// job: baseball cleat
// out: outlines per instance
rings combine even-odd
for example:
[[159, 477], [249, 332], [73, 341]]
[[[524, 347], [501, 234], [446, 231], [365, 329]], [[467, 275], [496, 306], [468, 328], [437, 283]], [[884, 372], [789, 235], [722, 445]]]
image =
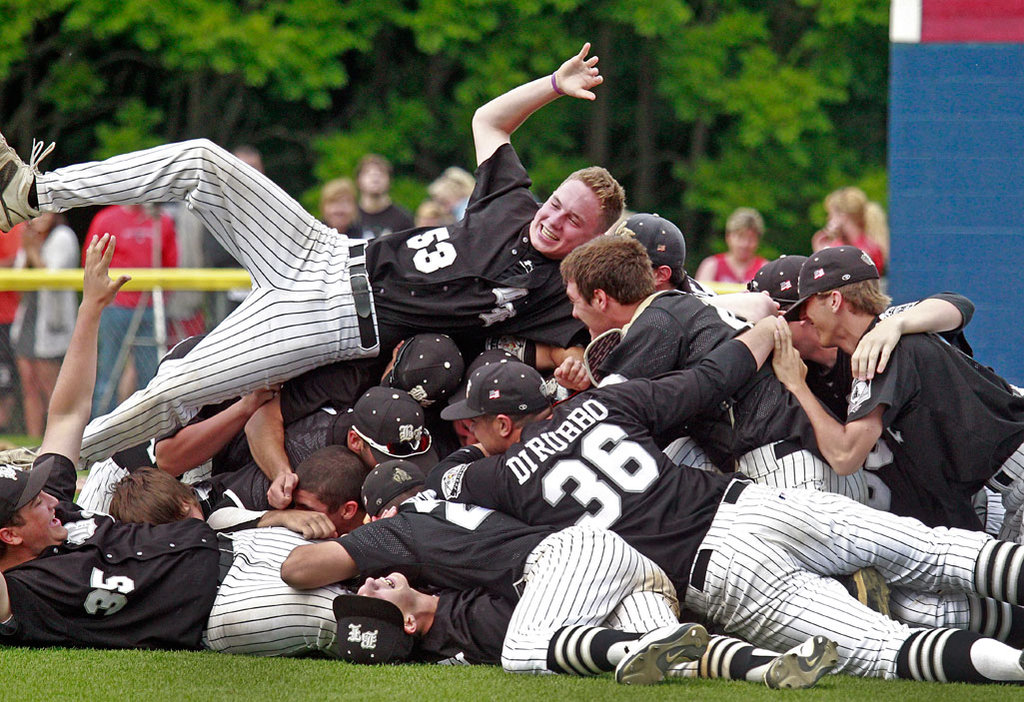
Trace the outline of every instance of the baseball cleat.
[[38, 210], [29, 206], [28, 197], [31, 189], [39, 172], [37, 168], [38, 163], [50, 153], [55, 146], [54, 142], [44, 148], [44, 143], [34, 140], [29, 164], [25, 164], [14, 150], [7, 143], [4, 137], [0, 133], [0, 230], [7, 232], [15, 225], [39, 215]]
[[708, 644], [708, 634], [705, 628], [699, 624], [688, 623], [675, 626], [665, 627], [649, 632], [639, 639], [630, 652], [617, 665], [615, 671], [615, 681], [621, 684], [636, 685], [648, 685], [663, 681], [667, 669], [675, 664], [697, 659], [704, 653]]
[[821, 635], [813, 637], [799, 646], [776, 658], [765, 672], [764, 681], [770, 689], [803, 689], [813, 687], [819, 679], [833, 670], [838, 663], [837, 644]]
[[873, 610], [891, 618], [889, 597], [890, 593], [888, 585], [875, 568], [867, 567], [858, 570], [850, 576], [856, 589], [856, 597], [860, 602]]

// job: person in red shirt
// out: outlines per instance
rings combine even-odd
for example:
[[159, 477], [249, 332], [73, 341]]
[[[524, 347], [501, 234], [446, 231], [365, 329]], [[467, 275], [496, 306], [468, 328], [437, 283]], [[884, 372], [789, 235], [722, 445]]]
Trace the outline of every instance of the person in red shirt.
[[729, 217], [726, 224], [725, 240], [728, 251], [705, 258], [698, 267], [694, 277], [700, 282], [713, 282], [745, 284], [750, 281], [767, 260], [757, 255], [757, 249], [764, 230], [764, 220], [757, 210], [745, 206], [735, 210]]
[[827, 247], [851, 245], [868, 253], [880, 275], [884, 274], [888, 259], [889, 239], [887, 220], [885, 212], [879, 204], [868, 200], [867, 195], [859, 188], [850, 186], [834, 191], [825, 198], [825, 205], [828, 216], [827, 224], [812, 237], [812, 249], [815, 253]]
[[[112, 411], [118, 402], [117, 387], [119, 380], [115, 367], [121, 346], [136, 308], [141, 305], [144, 309], [136, 337], [137, 343], [133, 349], [134, 365], [138, 386], [144, 386], [155, 374], [158, 358], [158, 349], [153, 341], [155, 333], [153, 312], [149, 293], [120, 291], [113, 303], [104, 310], [100, 323], [97, 380], [93, 397], [93, 417]], [[92, 221], [86, 239], [86, 245], [96, 237], [109, 232], [117, 238], [118, 243], [111, 266], [120, 268], [177, 267], [176, 234], [172, 218], [163, 213], [157, 220], [154, 210], [139, 206], [114, 206], [103, 208]]]

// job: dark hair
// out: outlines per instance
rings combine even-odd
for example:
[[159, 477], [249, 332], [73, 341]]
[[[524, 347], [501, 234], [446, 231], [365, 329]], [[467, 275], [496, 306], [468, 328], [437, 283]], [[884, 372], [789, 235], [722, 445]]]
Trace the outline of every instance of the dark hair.
[[187, 517], [191, 506], [198, 506], [198, 501], [192, 489], [164, 471], [149, 467], [143, 467], [135, 470], [120, 480], [114, 487], [110, 507], [110, 514], [119, 521], [131, 523], [163, 524], [175, 522]]
[[[26, 523], [19, 510], [12, 514], [8, 520], [4, 524], [0, 524], [0, 528], [21, 526]], [[0, 540], [0, 560], [5, 557], [8, 545], [8, 544]]]
[[390, 176], [392, 172], [392, 167], [390, 161], [382, 155], [370, 153], [363, 156], [359, 161], [356, 168], [356, 174], [357, 178], [365, 168], [371, 166], [376, 166], [384, 170]]
[[345, 446], [337, 445], [330, 445], [316, 451], [296, 467], [295, 472], [298, 476], [301, 489], [311, 492], [326, 506], [329, 512], [333, 512], [346, 502], [353, 501], [361, 504], [361, 486], [369, 471], [358, 456]]
[[575, 249], [564, 258], [560, 266], [562, 277], [566, 283], [572, 280], [584, 301], [591, 301], [596, 290], [600, 289], [619, 303], [628, 304], [639, 302], [655, 292], [655, 285], [652, 263], [643, 245], [631, 237], [615, 236], [601, 236]]

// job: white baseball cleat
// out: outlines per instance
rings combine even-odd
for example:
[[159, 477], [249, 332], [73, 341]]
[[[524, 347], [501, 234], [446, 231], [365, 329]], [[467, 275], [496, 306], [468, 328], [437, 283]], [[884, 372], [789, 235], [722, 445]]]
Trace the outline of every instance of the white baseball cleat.
[[37, 164], [54, 149], [55, 143], [45, 146], [43, 142], [33, 141], [32, 153], [29, 163], [25, 164], [14, 150], [7, 143], [4, 137], [0, 133], [0, 230], [7, 232], [15, 225], [39, 215], [39, 211], [29, 206], [28, 199], [30, 188], [34, 185], [35, 176], [39, 174]]
[[812, 637], [802, 644], [778, 657], [771, 663], [764, 676], [764, 682], [770, 689], [803, 689], [813, 687], [819, 679], [833, 670], [838, 663], [837, 644], [821, 635]]
[[639, 639], [631, 651], [616, 666], [615, 679], [619, 684], [638, 685], [647, 685], [657, 683], [664, 679], [666, 672], [672, 665], [697, 659], [705, 652], [708, 644], [708, 634], [705, 628], [699, 624], [687, 623], [674, 626], [660, 628], [649, 632]]

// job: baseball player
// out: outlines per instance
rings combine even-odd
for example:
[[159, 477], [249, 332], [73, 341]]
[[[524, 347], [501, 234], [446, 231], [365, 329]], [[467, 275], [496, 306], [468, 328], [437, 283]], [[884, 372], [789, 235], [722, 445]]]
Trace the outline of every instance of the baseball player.
[[471, 333], [486, 328], [490, 334], [516, 334], [564, 348], [581, 329], [571, 317], [556, 263], [574, 247], [602, 233], [617, 220], [624, 200], [623, 190], [605, 169], [592, 167], [574, 173], [539, 207], [529, 191], [530, 180], [510, 144], [510, 135], [531, 113], [562, 95], [591, 100], [602, 79], [587, 45], [552, 74], [518, 87], [478, 108], [472, 123], [478, 163], [477, 186], [464, 218], [451, 226], [410, 230], [364, 244], [353, 242], [322, 224], [267, 178], [205, 139], [165, 146], [40, 174], [35, 167], [49, 149], [36, 148], [27, 165], [4, 142], [0, 148], [0, 167], [10, 174], [0, 195], [1, 229], [40, 212], [107, 203], [185, 201], [214, 236], [251, 273], [254, 291], [171, 372], [161, 374], [112, 413], [94, 420], [87, 429], [82, 456], [91, 462], [185, 424], [199, 407], [280, 382], [327, 362], [388, 352], [400, 339], [420, 331]]
[[[369, 514], [385, 516], [337, 540], [296, 549], [282, 567], [282, 578], [297, 587], [317, 586], [362, 575], [370, 575], [358, 593], [400, 604], [408, 595], [436, 616], [437, 601], [411, 590], [407, 577], [437, 587], [464, 589], [481, 587], [516, 604], [509, 620], [483, 623], [482, 631], [504, 631], [501, 662], [507, 672], [557, 672], [589, 675], [614, 669], [617, 682], [649, 685], [686, 660], [699, 657], [707, 644], [707, 634], [700, 625], [679, 624], [674, 592], [663, 571], [608, 531], [579, 526], [557, 531], [544, 527], [529, 527], [506, 515], [468, 505], [441, 502], [422, 490], [423, 476], [414, 465], [395, 460], [374, 468], [363, 487], [363, 501]], [[791, 660], [746, 646], [741, 656], [753, 674], [784, 686], [811, 685], [835, 662], [835, 656], [824, 649], [813, 669], [799, 677]], [[377, 647], [356, 636], [340, 643], [341, 657], [386, 662], [366, 655]], [[340, 631], [345, 632], [345, 617], [336, 604]], [[413, 616], [417, 629], [432, 622]], [[731, 641], [735, 648], [744, 648], [741, 642]], [[378, 544], [392, 544], [385, 551]]]
[[[638, 379], [591, 390], [555, 407], [550, 420], [527, 423], [513, 432], [506, 452], [466, 464], [441, 463], [428, 477], [428, 486], [442, 498], [497, 509], [530, 524], [600, 526], [611, 530], [667, 571], [687, 607], [727, 633], [768, 649], [784, 650], [817, 633], [837, 642], [842, 672], [865, 676], [971, 682], [1024, 681], [1020, 650], [969, 631], [952, 629], [911, 629], [861, 605], [832, 577], [872, 566], [889, 582], [911, 590], [973, 593], [1020, 606], [1024, 589], [1024, 546], [998, 541], [985, 534], [954, 529], [931, 529], [915, 520], [874, 510], [838, 495], [807, 490], [777, 489], [673, 464], [659, 451], [656, 437], [680, 431], [687, 418], [685, 404], [689, 398], [727, 393], [746, 381], [766, 354], [757, 336], [747, 336], [718, 347], [692, 368], [650, 380]], [[536, 375], [517, 380], [495, 366], [472, 379], [502, 393], [524, 393], [541, 382]]]
[[[806, 410], [823, 452], [838, 472], [856, 471], [883, 432], [895, 458], [891, 465], [878, 471], [894, 495], [891, 510], [919, 518], [926, 523], [983, 529], [973, 506], [973, 497], [985, 484], [1002, 494], [1008, 516], [1024, 505], [1024, 401], [1000, 377], [951, 345], [925, 333], [909, 336], [896, 345], [882, 372], [854, 381], [844, 423], [834, 420], [807, 389], [799, 356], [788, 341], [789, 327], [779, 328], [780, 346], [775, 371]], [[877, 315], [889, 304], [877, 287], [878, 273], [869, 257], [855, 247], [836, 247], [816, 253], [801, 266], [798, 302], [787, 314], [812, 324], [822, 345], [851, 355], [861, 337], [876, 324]], [[1015, 539], [1014, 532], [1000, 535]]]

